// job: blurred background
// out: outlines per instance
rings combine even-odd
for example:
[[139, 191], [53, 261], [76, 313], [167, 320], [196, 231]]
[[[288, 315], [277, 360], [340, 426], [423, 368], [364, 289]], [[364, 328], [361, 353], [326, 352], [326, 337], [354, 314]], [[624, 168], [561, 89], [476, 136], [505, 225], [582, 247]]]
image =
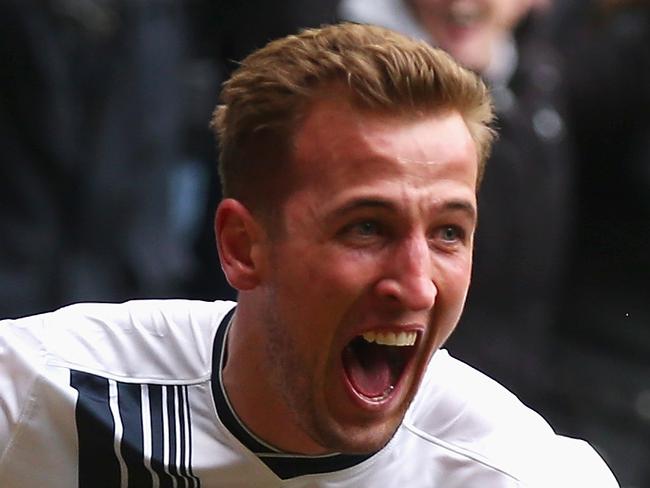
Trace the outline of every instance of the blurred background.
[[216, 145], [207, 126], [222, 83], [246, 54], [277, 37], [340, 19], [384, 25], [438, 45], [485, 78], [493, 91], [500, 133], [479, 198], [480, 217], [472, 288], [463, 320], [447, 346], [451, 353], [496, 378], [549, 420], [558, 432], [588, 439], [606, 459], [625, 488], [650, 488], [650, 101], [650, 2], [643, 0], [281, 0], [275, 2], [220, 0], [0, 0], [0, 317], [7, 318], [47, 311], [77, 301], [116, 301], [146, 297], [235, 298], [218, 265], [212, 229], [213, 211], [220, 197], [216, 168]]

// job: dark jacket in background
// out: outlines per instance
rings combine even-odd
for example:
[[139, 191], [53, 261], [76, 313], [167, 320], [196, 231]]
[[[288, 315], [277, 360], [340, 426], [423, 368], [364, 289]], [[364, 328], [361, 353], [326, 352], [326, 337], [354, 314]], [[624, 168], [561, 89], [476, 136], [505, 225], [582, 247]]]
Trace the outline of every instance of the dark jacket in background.
[[178, 238], [174, 218], [172, 181], [180, 158], [183, 117], [179, 94], [182, 57], [185, 43], [183, 17], [179, 1], [54, 1], [39, 3], [6, 0], [0, 3], [0, 158], [0, 316], [7, 317], [45, 311], [73, 301], [92, 300], [121, 300], [132, 297], [175, 294], [188, 259]]

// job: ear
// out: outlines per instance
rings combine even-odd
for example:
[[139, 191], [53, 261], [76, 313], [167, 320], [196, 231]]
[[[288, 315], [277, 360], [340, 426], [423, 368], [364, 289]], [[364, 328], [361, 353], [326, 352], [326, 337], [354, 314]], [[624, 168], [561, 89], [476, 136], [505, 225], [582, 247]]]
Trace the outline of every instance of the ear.
[[253, 289], [260, 283], [260, 259], [259, 247], [264, 241], [265, 233], [257, 221], [245, 206], [235, 199], [224, 199], [218, 206], [215, 217], [215, 232], [221, 265], [228, 281], [234, 288], [240, 291]]

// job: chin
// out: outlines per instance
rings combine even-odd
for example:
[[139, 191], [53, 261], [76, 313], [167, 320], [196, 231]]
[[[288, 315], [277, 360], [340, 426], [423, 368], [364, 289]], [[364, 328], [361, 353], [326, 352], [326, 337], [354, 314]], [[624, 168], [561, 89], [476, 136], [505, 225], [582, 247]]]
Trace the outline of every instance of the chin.
[[337, 452], [347, 454], [370, 454], [378, 451], [388, 444], [401, 424], [402, 416], [397, 420], [387, 421], [380, 425], [373, 422], [367, 425], [359, 425], [349, 426], [337, 425], [336, 428], [317, 428], [317, 442], [321, 445], [329, 452]]

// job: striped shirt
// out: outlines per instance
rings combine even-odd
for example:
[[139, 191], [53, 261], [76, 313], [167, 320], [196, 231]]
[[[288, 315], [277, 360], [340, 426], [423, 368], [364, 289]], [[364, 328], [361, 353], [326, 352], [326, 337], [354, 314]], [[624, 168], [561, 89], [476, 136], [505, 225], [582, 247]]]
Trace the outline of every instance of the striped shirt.
[[176, 300], [150, 300], [113, 304], [78, 304], [42, 315], [0, 322], [0, 486], [9, 488], [198, 487], [464, 487], [618, 487], [612, 474], [588, 443], [557, 436], [545, 421], [495, 382], [440, 350], [434, 355], [421, 386], [404, 419], [391, 441], [381, 451], [368, 455], [295, 456], [279, 452], [256, 437], [240, 421], [230, 405], [221, 380], [225, 339], [235, 303]]

